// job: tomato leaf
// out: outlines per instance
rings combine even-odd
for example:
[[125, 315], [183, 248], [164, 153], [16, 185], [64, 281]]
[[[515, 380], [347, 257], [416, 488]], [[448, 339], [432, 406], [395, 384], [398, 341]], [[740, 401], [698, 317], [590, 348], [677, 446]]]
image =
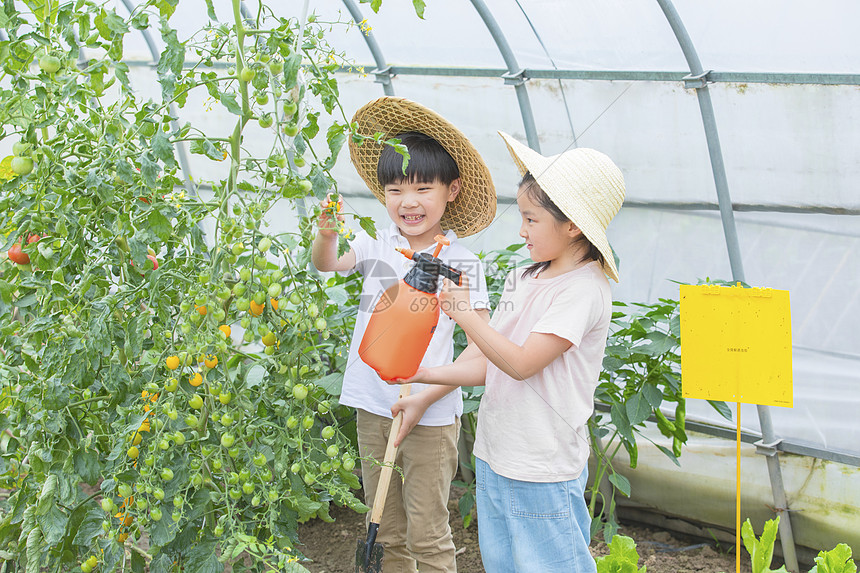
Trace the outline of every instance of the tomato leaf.
[[184, 563], [184, 570], [188, 573], [220, 573], [223, 569], [223, 564], [218, 561], [217, 555], [215, 549], [216, 545], [214, 541], [207, 540], [195, 545], [186, 553]]
[[218, 21], [218, 17], [216, 15], [214, 7], [213, 0], [205, 0], [206, 2], [208, 15], [210, 19], [214, 21]]
[[[234, 93], [220, 92], [220, 101], [225, 108], [231, 113], [235, 115], [242, 115], [241, 107], [239, 105], [236, 100], [236, 96]], [[217, 159], [222, 159], [222, 156]]]
[[204, 138], [205, 139], [192, 141], [189, 149], [191, 153], [204, 155], [214, 160], [219, 161], [223, 159], [223, 152], [218, 148], [209, 140]]
[[96, 452], [85, 448], [80, 448], [74, 458], [75, 470], [82, 480], [92, 485], [96, 483], [99, 477], [99, 469], [98, 456]]
[[165, 23], [162, 32], [162, 38], [165, 43], [165, 48], [161, 54], [157, 66], [157, 70], [161, 75], [171, 71], [176, 78], [181, 75], [185, 59], [185, 44], [178, 41], [176, 30], [172, 29]]
[[74, 545], [88, 546], [92, 540], [103, 533], [101, 524], [104, 519], [104, 512], [94, 508], [87, 512], [84, 518], [78, 527], [73, 542]]

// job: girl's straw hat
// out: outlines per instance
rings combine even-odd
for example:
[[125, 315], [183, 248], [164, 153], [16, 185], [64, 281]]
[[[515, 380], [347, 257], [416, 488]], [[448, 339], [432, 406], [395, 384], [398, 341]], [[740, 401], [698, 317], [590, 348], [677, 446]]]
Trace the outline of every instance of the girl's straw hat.
[[[351, 122], [358, 124], [357, 133], [366, 136], [372, 136], [378, 132], [383, 133], [386, 140], [408, 131], [416, 131], [436, 139], [454, 159], [460, 172], [461, 188], [455, 200], [447, 205], [441, 224], [444, 230], [451, 229], [460, 237], [469, 236], [487, 227], [493, 219], [496, 211], [496, 194], [490, 173], [480, 155], [466, 137], [452, 124], [435, 112], [419, 104], [403, 98], [383, 97], [367, 104], [357, 111]], [[367, 139], [360, 145], [350, 138], [349, 145], [351, 159], [359, 174], [377, 198], [384, 203], [384, 190], [377, 177], [377, 166], [383, 146]]]
[[577, 148], [549, 157], [543, 156], [503, 132], [499, 132], [506, 144], [522, 176], [528, 171], [533, 175], [540, 187], [560, 210], [582, 231], [585, 236], [604, 256], [604, 272], [615, 281], [619, 281], [613, 253], [606, 237], [606, 227], [621, 207], [625, 194], [625, 186], [622, 173], [609, 157], [593, 149]]

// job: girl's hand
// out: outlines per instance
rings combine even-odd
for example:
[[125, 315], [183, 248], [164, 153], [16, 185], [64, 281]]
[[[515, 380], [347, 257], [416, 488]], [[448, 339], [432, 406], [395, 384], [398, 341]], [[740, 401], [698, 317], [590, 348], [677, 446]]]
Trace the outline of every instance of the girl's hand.
[[386, 381], [389, 385], [396, 385], [416, 383], [428, 383], [428, 372], [426, 368], [420, 367], [413, 376], [407, 379], [400, 378]]
[[420, 421], [429, 405], [423, 398], [420, 392], [398, 400], [391, 408], [391, 413], [395, 417], [402, 412], [403, 418], [401, 424], [400, 430], [395, 439], [394, 445], [399, 446], [402, 441]]
[[320, 202], [321, 211], [317, 221], [319, 232], [322, 236], [337, 237], [339, 228], [345, 219], [340, 213], [343, 207], [343, 202], [342, 197], [338, 197], [337, 203], [332, 200], [332, 194], [328, 193], [325, 201]]
[[447, 278], [443, 278], [443, 287], [439, 294], [440, 309], [457, 322], [467, 313], [472, 311], [470, 300], [470, 293], [467, 276], [461, 274], [461, 285], [457, 285]]

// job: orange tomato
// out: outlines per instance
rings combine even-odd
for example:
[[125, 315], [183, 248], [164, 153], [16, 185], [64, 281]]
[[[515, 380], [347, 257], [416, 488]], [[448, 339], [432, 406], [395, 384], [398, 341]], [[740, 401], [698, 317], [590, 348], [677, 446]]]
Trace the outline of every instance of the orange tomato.
[[263, 305], [257, 303], [253, 299], [250, 302], [250, 307], [249, 312], [254, 316], [259, 316], [262, 314], [264, 307]]
[[198, 372], [194, 374], [194, 376], [189, 380], [189, 384], [194, 387], [197, 387], [201, 385], [203, 381], [202, 375]]

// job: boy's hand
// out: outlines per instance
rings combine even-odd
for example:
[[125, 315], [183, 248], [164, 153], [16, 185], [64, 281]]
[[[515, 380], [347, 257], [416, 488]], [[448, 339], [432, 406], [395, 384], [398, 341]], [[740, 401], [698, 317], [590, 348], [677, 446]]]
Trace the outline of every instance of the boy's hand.
[[417, 393], [398, 400], [391, 408], [391, 413], [395, 417], [401, 412], [403, 417], [398, 435], [396, 436], [394, 444], [396, 447], [400, 445], [402, 441], [406, 437], [422, 418], [429, 404], [422, 398], [421, 393]]
[[439, 299], [440, 309], [453, 319], [459, 322], [459, 319], [472, 310], [470, 299], [470, 292], [468, 283], [468, 279], [465, 275], [461, 275], [461, 285], [457, 285], [447, 278], [443, 278], [443, 287], [439, 294]]
[[339, 229], [345, 218], [340, 213], [343, 207], [343, 202], [342, 198], [338, 196], [337, 201], [334, 201], [330, 192], [324, 201], [320, 202], [321, 210], [317, 222], [320, 234], [324, 236], [337, 237]]

